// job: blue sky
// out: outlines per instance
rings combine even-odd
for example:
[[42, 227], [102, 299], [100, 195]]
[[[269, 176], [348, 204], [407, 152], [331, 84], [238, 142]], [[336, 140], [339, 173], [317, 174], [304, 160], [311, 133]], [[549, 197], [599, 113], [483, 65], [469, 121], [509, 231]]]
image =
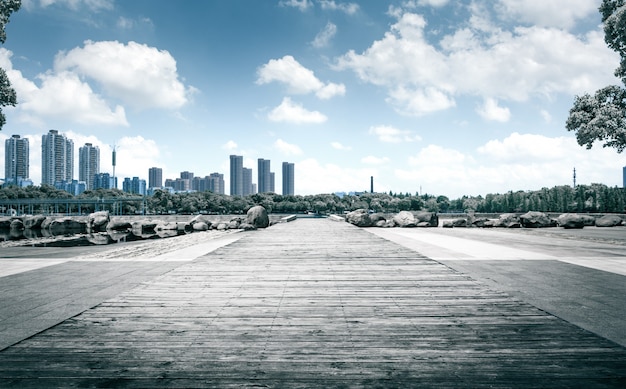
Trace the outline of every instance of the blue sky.
[[[88, 141], [101, 147], [101, 172], [111, 172], [111, 145], [118, 147], [116, 174], [119, 178], [138, 176], [147, 180], [149, 167], [163, 167], [164, 178], [177, 178], [183, 170], [202, 177], [214, 172], [224, 173], [228, 189], [229, 154], [244, 155], [244, 166], [252, 168], [255, 183], [258, 158], [271, 159], [279, 193], [282, 161], [295, 162], [295, 192], [302, 195], [369, 189], [370, 175], [375, 177], [375, 191], [417, 192], [456, 197], [572, 184], [572, 169], [576, 167], [579, 184], [601, 183], [619, 187], [626, 156], [596, 144], [590, 151], [578, 145], [574, 136], [564, 126], [575, 95], [592, 92], [606, 85], [619, 83], [613, 74], [620, 58], [604, 44], [597, 0], [476, 0], [470, 1], [424, 0], [397, 1], [265, 0], [164, 1], [158, 0], [23, 0], [22, 10], [13, 15], [7, 29], [7, 42], [0, 50], [0, 61], [18, 94], [18, 107], [5, 109], [7, 119], [0, 142], [16, 133], [31, 140], [31, 179], [39, 185], [41, 176], [41, 135], [54, 128], [74, 140], [76, 151]], [[0, 149], [0, 172], [4, 171], [4, 147]]]

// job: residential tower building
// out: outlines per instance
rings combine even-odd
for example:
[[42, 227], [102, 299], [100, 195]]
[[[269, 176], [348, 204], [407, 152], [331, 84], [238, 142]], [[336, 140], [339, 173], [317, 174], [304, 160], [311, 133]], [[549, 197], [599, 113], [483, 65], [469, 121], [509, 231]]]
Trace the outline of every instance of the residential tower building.
[[41, 183], [53, 186], [58, 182], [71, 182], [73, 178], [73, 141], [58, 133], [58, 130], [50, 130], [49, 133], [42, 136], [42, 174]]
[[94, 146], [90, 143], [85, 143], [85, 145], [79, 148], [79, 181], [85, 182], [86, 190], [90, 190], [94, 189], [94, 178], [96, 174], [100, 173], [100, 151], [98, 147]]

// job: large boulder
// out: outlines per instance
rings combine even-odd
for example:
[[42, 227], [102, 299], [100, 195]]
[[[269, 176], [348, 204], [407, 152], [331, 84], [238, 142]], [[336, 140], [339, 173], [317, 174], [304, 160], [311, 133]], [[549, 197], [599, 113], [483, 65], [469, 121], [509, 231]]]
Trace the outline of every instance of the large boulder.
[[624, 224], [624, 220], [618, 215], [605, 215], [595, 220], [595, 226], [600, 227], [611, 227], [620, 226]]
[[357, 210], [350, 212], [346, 215], [346, 222], [354, 225], [360, 227], [372, 227], [372, 222], [370, 216], [367, 210], [363, 209], [357, 209]]
[[535, 228], [556, 227], [556, 221], [551, 218], [543, 212], [530, 211], [520, 216], [519, 217], [522, 226], [526, 228]]
[[584, 226], [595, 226], [596, 222], [596, 217], [595, 217], [591, 215], [583, 214], [579, 214], [583, 222]]
[[47, 218], [43, 215], [31, 215], [24, 217], [24, 227], [27, 229], [37, 229], [41, 228], [41, 226], [42, 222]]
[[442, 227], [447, 228], [452, 228], [467, 227], [469, 223], [467, 219], [463, 218], [458, 218], [456, 219], [452, 219], [446, 220], [442, 223]]
[[85, 233], [87, 232], [87, 221], [69, 217], [64, 217], [52, 220], [48, 228], [49, 232], [54, 236], [67, 235]]
[[484, 217], [480, 217], [482, 218], [474, 218], [471, 224], [472, 226], [482, 228], [490, 228], [494, 226], [494, 221]]
[[131, 231], [133, 235], [146, 239], [152, 237], [157, 234], [155, 229], [158, 224], [156, 221], [142, 220], [137, 220], [132, 223], [132, 227]]
[[520, 217], [515, 214], [509, 213], [500, 215], [499, 219], [495, 220], [493, 224], [494, 227], [509, 228], [520, 228], [521, 224]]
[[88, 231], [92, 232], [101, 232], [105, 231], [110, 220], [110, 216], [108, 211], [100, 211], [89, 214], [87, 220], [87, 227]]
[[116, 219], [112, 219], [114, 220], [110, 220], [106, 226], [106, 229], [108, 232], [113, 231], [125, 231], [132, 230], [133, 226], [130, 222], [122, 220]]
[[414, 214], [408, 211], [401, 211], [393, 217], [394, 224], [399, 227], [404, 228], [409, 228], [417, 226], [417, 220], [414, 215]]
[[18, 218], [15, 218], [11, 221], [10, 226], [10, 230], [13, 231], [23, 231], [25, 228], [24, 222], [22, 220]]
[[439, 223], [439, 218], [435, 212], [421, 211], [415, 214], [416, 224], [417, 227], [438, 227]]
[[569, 213], [561, 214], [557, 219], [557, 224], [561, 227], [568, 229], [582, 229], [585, 225], [585, 221], [582, 215]]
[[253, 226], [256, 228], [267, 228], [270, 224], [268, 215], [267, 210], [262, 206], [258, 205], [250, 208], [247, 213], [245, 223]]
[[196, 222], [192, 224], [190, 223], [193, 229], [193, 231], [205, 231], [209, 230], [210, 226], [207, 222], [201, 221], [196, 221]]
[[[189, 223], [194, 229], [196, 231], [205, 231], [211, 228], [212, 223], [208, 218], [206, 215], [197, 215], [193, 217]], [[195, 224], [199, 224], [198, 228]], [[208, 226], [205, 230], [204, 226]]]
[[14, 219], [10, 217], [0, 217], [0, 229], [6, 229], [6, 230], [10, 229], [11, 221]]

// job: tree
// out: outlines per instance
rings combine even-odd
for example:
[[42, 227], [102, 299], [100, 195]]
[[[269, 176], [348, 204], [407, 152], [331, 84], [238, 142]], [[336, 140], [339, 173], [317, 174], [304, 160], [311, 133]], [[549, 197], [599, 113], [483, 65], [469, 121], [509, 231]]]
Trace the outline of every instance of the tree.
[[[15, 106], [17, 103], [16, 92], [11, 86], [9, 79], [4, 69], [0, 68], [0, 131], [6, 122], [6, 119], [1, 107], [10, 106]], [[5, 27], [12, 13], [18, 11], [21, 6], [21, 0], [0, 0], [0, 43], [5, 43], [6, 37]]]
[[[582, 96], [576, 96], [566, 123], [567, 130], [576, 132], [577, 141], [580, 145], [590, 149], [595, 141], [604, 141], [603, 147], [615, 147], [620, 154], [626, 147], [626, 91], [623, 86], [612, 85], [598, 90], [594, 95], [586, 94]], [[609, 47], [620, 55], [621, 61], [615, 72], [616, 76], [621, 78], [623, 84], [626, 84], [626, 0], [603, 0], [599, 9], [604, 23], [605, 41]]]

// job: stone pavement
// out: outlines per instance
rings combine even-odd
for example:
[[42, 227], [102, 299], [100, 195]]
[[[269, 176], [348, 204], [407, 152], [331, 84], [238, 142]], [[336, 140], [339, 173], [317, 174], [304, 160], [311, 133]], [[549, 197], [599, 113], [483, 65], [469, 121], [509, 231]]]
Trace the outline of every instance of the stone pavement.
[[[97, 285], [102, 290], [141, 263], [154, 270], [141, 281], [122, 286], [109, 296], [52, 327], [0, 351], [0, 387], [420, 387], [624, 387], [626, 383], [626, 350], [623, 346], [551, 314], [499, 288], [497, 283], [484, 282], [409, 248], [350, 225], [317, 219], [303, 219], [259, 231], [241, 234], [238, 240], [186, 262], [90, 262], [73, 261], [0, 278], [2, 293], [0, 325], [6, 320], [5, 313], [20, 314], [20, 304], [37, 305], [28, 298], [45, 301], [45, 291], [73, 295], [76, 302], [95, 293], [72, 291], [72, 282]], [[40, 292], [16, 302], [5, 285], [29, 285]], [[79, 263], [92, 264], [69, 278], [55, 269]], [[170, 264], [171, 268], [158, 268], [157, 263]], [[28, 324], [15, 322], [14, 329]], [[54, 284], [60, 276], [65, 282]]]

